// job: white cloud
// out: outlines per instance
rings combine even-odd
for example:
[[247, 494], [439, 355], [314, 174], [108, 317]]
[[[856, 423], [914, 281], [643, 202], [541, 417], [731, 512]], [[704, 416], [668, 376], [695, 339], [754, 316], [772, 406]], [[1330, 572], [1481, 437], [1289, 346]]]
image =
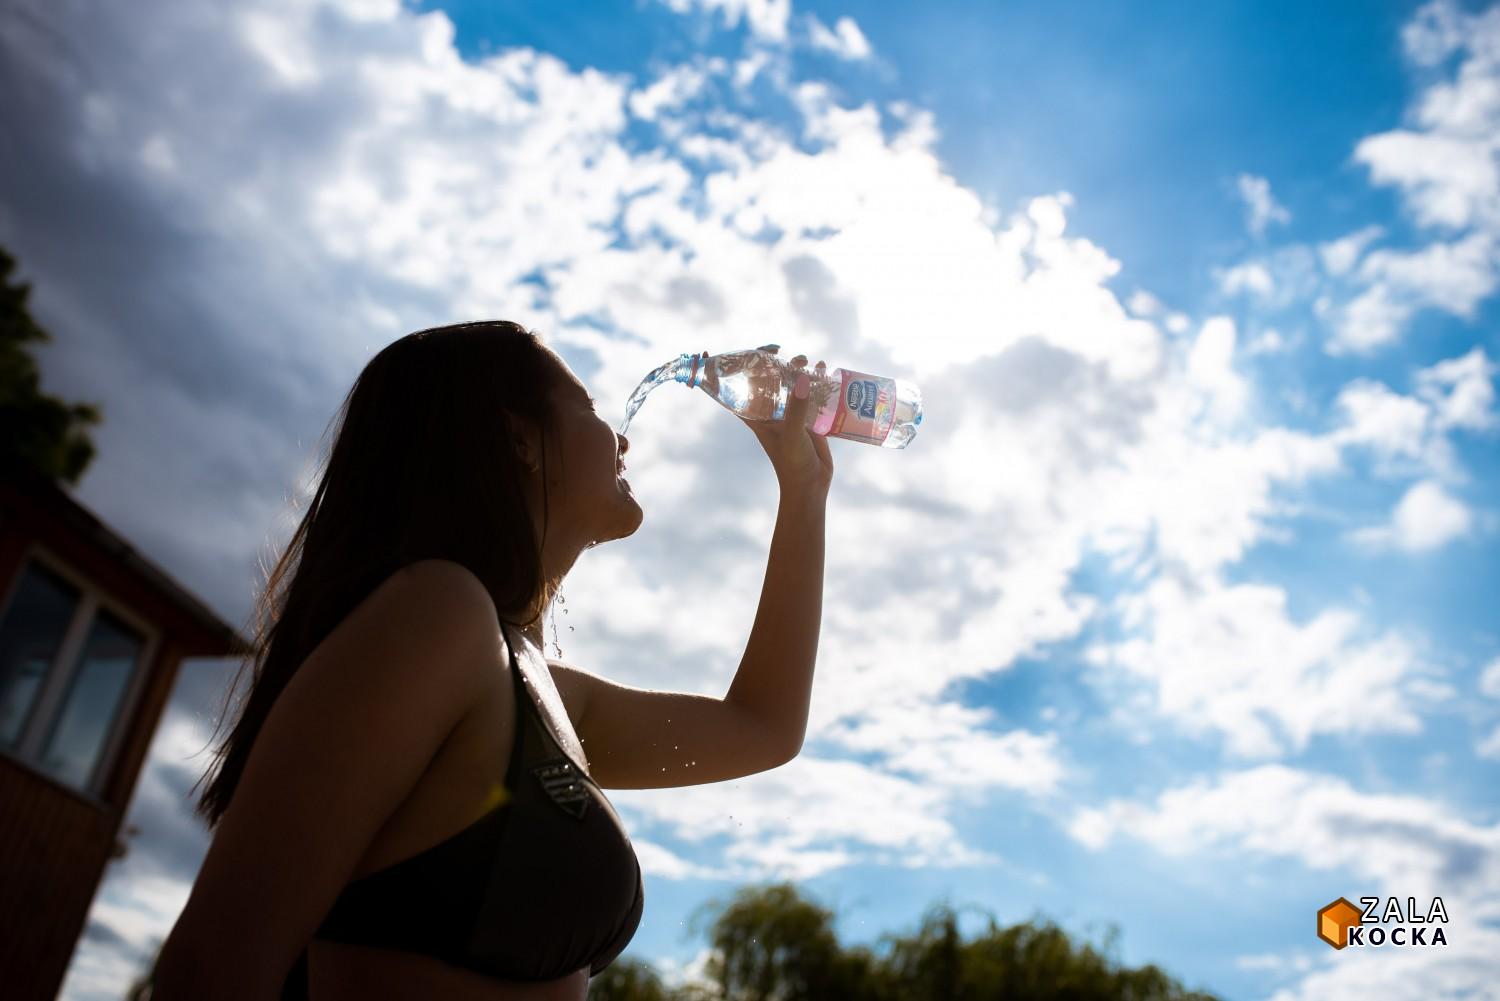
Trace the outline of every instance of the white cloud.
[[1384, 228], [1373, 224], [1361, 228], [1339, 239], [1321, 244], [1318, 248], [1325, 270], [1332, 275], [1339, 276], [1346, 274], [1351, 270], [1369, 245], [1384, 234]]
[[1478, 687], [1481, 694], [1493, 699], [1500, 699], [1500, 657], [1495, 657], [1480, 673]]
[[249, 47], [272, 69], [280, 84], [289, 88], [298, 88], [315, 83], [321, 75], [316, 55], [305, 30], [305, 25], [287, 17], [285, 11], [252, 10], [239, 11], [236, 19], [240, 34]]
[[873, 707], [855, 720], [843, 720], [821, 733], [820, 737], [856, 752], [881, 755], [889, 768], [935, 786], [972, 789], [1005, 788], [1041, 793], [1053, 791], [1065, 771], [1055, 755], [1057, 740], [1056, 734], [1037, 734], [1022, 730], [999, 733], [983, 728], [995, 716], [991, 710], [952, 703], [933, 705], [917, 702]]
[[1402, 32], [1407, 54], [1419, 67], [1433, 67], [1455, 53], [1464, 53], [1454, 80], [1432, 80], [1416, 103], [1411, 116], [1416, 129], [1400, 129], [1366, 138], [1356, 148], [1355, 159], [1369, 167], [1375, 182], [1398, 185], [1419, 223], [1456, 228], [1474, 227], [1494, 232], [1500, 224], [1500, 167], [1495, 158], [1500, 149], [1500, 11], [1496, 7], [1470, 15], [1448, 0], [1439, 0], [1424, 6]]
[[1354, 158], [1369, 167], [1374, 183], [1397, 185], [1402, 189], [1411, 210], [1420, 224], [1458, 228], [1491, 221], [1496, 188], [1499, 179], [1489, 143], [1438, 134], [1399, 130], [1365, 138], [1356, 147]]
[[1246, 350], [1249, 355], [1269, 354], [1276, 353], [1287, 349], [1291, 346], [1288, 340], [1276, 328], [1264, 328], [1247, 346]]
[[1496, 396], [1492, 380], [1500, 366], [1489, 360], [1483, 348], [1476, 346], [1464, 355], [1439, 362], [1418, 372], [1416, 378], [1418, 396], [1432, 408], [1434, 426], [1439, 429], [1460, 428], [1474, 430], [1487, 430], [1500, 426], [1494, 406]]
[[1252, 235], [1261, 237], [1269, 223], [1288, 223], [1291, 218], [1290, 212], [1276, 201], [1271, 193], [1268, 179], [1248, 174], [1241, 174], [1236, 178], [1237, 190], [1247, 207], [1247, 226]]
[[[1100, 539], [1119, 532], [1127, 538], [1150, 539], [1158, 560], [1194, 577], [1211, 577], [1221, 566], [1238, 560], [1251, 545], [1268, 534], [1267, 521], [1279, 512], [1272, 492], [1342, 468], [1338, 446], [1328, 438], [1280, 428], [1264, 428], [1245, 436], [1230, 436], [1228, 429], [1210, 433], [1211, 406], [1206, 408], [1200, 391], [1185, 387], [1159, 401], [1157, 410], [1142, 424], [1148, 431], [1134, 447], [1117, 454], [1114, 466], [1097, 474], [1093, 489], [1112, 500], [1089, 521]], [[1178, 435], [1168, 429], [1187, 427], [1194, 431]]]
[[720, 879], [720, 870], [714, 867], [702, 865], [688, 861], [660, 844], [638, 836], [631, 836], [631, 842], [645, 877], [674, 880], [697, 879]]
[[1245, 757], [1270, 757], [1305, 749], [1318, 734], [1416, 733], [1422, 729], [1420, 710], [1444, 689], [1431, 686], [1411, 644], [1394, 631], [1372, 634], [1349, 609], [1329, 608], [1301, 624], [1288, 615], [1286, 590], [1266, 584], [1223, 584], [1199, 579], [1191, 585], [1161, 576], [1139, 593], [1119, 597], [1116, 604], [1132, 638], [1090, 649], [1091, 663], [1120, 667], [1147, 684], [1132, 703], [1121, 707], [1117, 716], [1145, 728], [1139, 709], [1167, 718], [1188, 734], [1222, 735], [1230, 752]]
[[1417, 251], [1376, 250], [1367, 255], [1358, 270], [1361, 278], [1407, 300], [1414, 306], [1431, 306], [1464, 318], [1472, 318], [1478, 302], [1489, 296], [1500, 280], [1500, 267], [1497, 263], [1495, 235], [1477, 231], [1453, 243], [1433, 243]]
[[1414, 13], [1411, 20], [1401, 29], [1401, 37], [1405, 53], [1416, 65], [1427, 67], [1434, 66], [1456, 51], [1465, 43], [1468, 32], [1467, 19], [1454, 4], [1447, 2], [1429, 2]]
[[1380, 461], [1375, 471], [1381, 477], [1433, 473], [1451, 479], [1463, 479], [1449, 433], [1457, 429], [1488, 431], [1497, 425], [1492, 380], [1497, 367], [1478, 346], [1463, 355], [1438, 362], [1415, 373], [1416, 396], [1396, 393], [1384, 385], [1367, 379], [1355, 379], [1341, 389], [1335, 402], [1343, 421], [1328, 437], [1341, 447], [1362, 446], [1373, 449]]
[[[1352, 159], [1368, 168], [1373, 184], [1396, 186], [1405, 207], [1419, 225], [1456, 233], [1410, 249], [1377, 250], [1363, 259], [1355, 276], [1361, 288], [1348, 300], [1325, 310], [1333, 328], [1329, 353], [1367, 353], [1397, 340], [1417, 311], [1432, 307], [1469, 321], [1475, 317], [1478, 303], [1492, 295], [1500, 281], [1500, 34], [1500, 6], [1470, 16], [1448, 0], [1438, 0], [1421, 8], [1402, 32], [1407, 58], [1424, 69], [1425, 87], [1409, 111], [1409, 126], [1366, 137], [1357, 144]], [[1367, 241], [1379, 233], [1371, 226], [1323, 247], [1326, 270], [1337, 277], [1349, 273]], [[1459, 51], [1464, 55], [1454, 75], [1432, 69]]]
[[1412, 795], [1360, 793], [1344, 778], [1269, 764], [1166, 790], [1150, 804], [1121, 799], [1078, 811], [1069, 829], [1073, 836], [1091, 847], [1099, 847], [1121, 834], [1132, 836], [1169, 855], [1197, 853], [1228, 845], [1260, 856], [1291, 858], [1313, 869], [1344, 869], [1373, 888], [1409, 895], [1450, 895], [1475, 908], [1467, 915], [1472, 921], [1500, 916], [1500, 827], [1477, 825], [1463, 820], [1439, 802]]
[[179, 879], [159, 875], [135, 874], [127, 884], [119, 882], [100, 892], [93, 902], [89, 917], [90, 925], [109, 929], [97, 947], [85, 936], [83, 946], [77, 947], [58, 994], [66, 1001], [119, 998], [134, 979], [145, 971], [187, 901], [189, 886]]
[[743, 92], [764, 70], [774, 62], [772, 53], [764, 49], [756, 49], [735, 63], [734, 72], [734, 85]]
[[[940, 136], [935, 116], [930, 110], [899, 100], [888, 103], [887, 109], [896, 120], [901, 123], [901, 130], [891, 139], [890, 147], [894, 152], [903, 153], [909, 151], [932, 152]], [[983, 217], [988, 225], [994, 226], [998, 221], [987, 211]]]
[[719, 953], [711, 947], [705, 947], [688, 960], [679, 962], [669, 957], [653, 958], [652, 963], [656, 968], [662, 979], [664, 986], [673, 989], [695, 983], [702, 983], [711, 979], [708, 972], [710, 959]]
[[810, 41], [814, 48], [830, 52], [842, 59], [856, 61], [871, 58], [872, 52], [870, 44], [854, 20], [846, 16], [838, 18], [832, 31], [813, 14], [807, 16]]
[[784, 43], [787, 39], [791, 5], [790, 0], [660, 0], [676, 13], [683, 14], [698, 11], [712, 16], [716, 12], [721, 14], [725, 28], [734, 29], [743, 21], [755, 39], [773, 43]]
[[1269, 271], [1264, 264], [1257, 262], [1249, 262], [1216, 272], [1219, 287], [1225, 294], [1232, 295], [1245, 291], [1251, 292], [1261, 296], [1270, 296], [1275, 290], [1275, 283]]
[[1282, 310], [1309, 302], [1323, 285], [1324, 280], [1319, 272], [1317, 257], [1310, 248], [1301, 244], [1291, 244], [1228, 267], [1213, 267], [1211, 273], [1219, 291], [1226, 296], [1247, 295], [1253, 306], [1266, 310]]
[[1345, 417], [1343, 428], [1334, 435], [1341, 444], [1370, 444], [1388, 453], [1404, 455], [1419, 455], [1426, 445], [1431, 418], [1431, 410], [1423, 401], [1394, 392], [1383, 384], [1358, 378], [1341, 389], [1335, 402]]
[[[1346, 895], [1413, 896], [1424, 902], [1442, 895], [1450, 917], [1447, 947], [1437, 949], [1371, 950], [1352, 955], [1324, 950], [1300, 982], [1275, 994], [1273, 1001], [1304, 1001], [1332, 997], [1378, 996], [1417, 1001], [1438, 997], [1494, 997], [1493, 987], [1500, 979], [1500, 933], [1493, 925], [1500, 913], [1500, 826], [1471, 824], [1437, 801], [1410, 795], [1362, 793], [1340, 778], [1270, 764], [1167, 790], [1150, 803], [1122, 799], [1078, 811], [1068, 827], [1074, 838], [1095, 849], [1125, 834], [1175, 858], [1219, 853], [1237, 859], [1290, 860], [1312, 870], [1337, 870], [1349, 876]], [[1300, 973], [1301, 962], [1288, 955], [1285, 968]]]
[[1454, 920], [1450, 947], [1434, 949], [1386, 950], [1377, 954], [1372, 950], [1360, 950], [1358, 954], [1323, 956], [1321, 968], [1290, 987], [1277, 990], [1267, 1001], [1324, 1001], [1331, 997], [1379, 997], [1393, 1001], [1431, 1001], [1436, 998], [1470, 1001], [1496, 1001], [1500, 996], [1495, 987], [1500, 971], [1493, 957], [1500, 952], [1500, 938], [1491, 927]]
[[1444, 491], [1437, 482], [1428, 480], [1416, 484], [1407, 490], [1394, 509], [1388, 525], [1358, 530], [1351, 535], [1356, 542], [1374, 546], [1394, 546], [1405, 551], [1415, 553], [1439, 548], [1469, 533], [1475, 520], [1468, 507]]
[[1368, 354], [1378, 347], [1398, 340], [1408, 319], [1413, 315], [1414, 308], [1411, 304], [1394, 300], [1391, 289], [1377, 284], [1367, 288], [1349, 302], [1331, 310], [1334, 329], [1333, 336], [1326, 346], [1328, 352], [1335, 355], [1350, 353]]
[[857, 861], [914, 868], [982, 865], [998, 861], [994, 855], [964, 846], [947, 818], [950, 791], [919, 780], [911, 780], [853, 762], [813, 758], [806, 753], [783, 767], [735, 781], [665, 790], [611, 790], [610, 799], [631, 814], [631, 830], [662, 831], [719, 861], [718, 878], [737, 881], [776, 878], [804, 880]]
[[700, 93], [711, 76], [723, 75], [727, 65], [723, 59], [714, 58], [701, 65], [684, 64], [671, 67], [660, 75], [656, 81], [646, 88], [631, 92], [627, 102], [632, 114], [644, 120], [657, 120], [663, 112], [681, 107]]
[[1139, 317], [1149, 317], [1157, 315], [1163, 308], [1162, 303], [1154, 295], [1143, 289], [1137, 289], [1132, 294], [1127, 302], [1127, 306], [1130, 312]]
[[1250, 393], [1249, 382], [1234, 369], [1234, 357], [1236, 334], [1232, 319], [1218, 315], [1206, 321], [1193, 345], [1188, 361], [1188, 377], [1207, 394], [1211, 410], [1218, 421], [1231, 421], [1242, 414]]

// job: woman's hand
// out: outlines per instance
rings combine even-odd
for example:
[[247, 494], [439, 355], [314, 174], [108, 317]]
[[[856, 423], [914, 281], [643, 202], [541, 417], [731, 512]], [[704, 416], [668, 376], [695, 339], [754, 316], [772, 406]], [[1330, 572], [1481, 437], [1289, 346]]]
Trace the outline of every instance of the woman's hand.
[[[758, 438], [770, 459], [783, 490], [812, 488], [826, 490], [831, 483], [833, 468], [831, 453], [826, 437], [812, 432], [808, 427], [810, 376], [803, 370], [807, 360], [806, 355], [798, 355], [789, 363], [796, 377], [792, 392], [788, 394], [782, 421], [769, 420], [775, 386], [769, 386], [763, 407], [752, 408], [752, 414], [765, 413], [762, 419], [740, 418]], [[779, 346], [767, 345], [762, 349], [774, 354]], [[820, 370], [825, 366], [821, 360], [817, 366]]]

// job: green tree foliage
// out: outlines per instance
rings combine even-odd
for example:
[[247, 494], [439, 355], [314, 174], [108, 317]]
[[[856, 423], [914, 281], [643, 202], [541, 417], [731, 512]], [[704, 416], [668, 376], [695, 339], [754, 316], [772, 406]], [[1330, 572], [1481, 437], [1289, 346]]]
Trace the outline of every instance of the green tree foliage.
[[649, 965], [633, 959], [618, 959], [590, 982], [588, 998], [607, 998], [611, 1001], [668, 1001], [679, 996], [674, 992], [669, 992], [663, 985], [660, 977]]
[[619, 959], [589, 984], [589, 1001], [1000, 1001], [1216, 1001], [1210, 994], [1186, 990], [1157, 966], [1126, 968], [1109, 956], [1116, 933], [1111, 932], [1102, 948], [1076, 941], [1050, 921], [1035, 920], [1001, 928], [990, 916], [985, 931], [966, 941], [958, 930], [957, 914], [947, 904], [930, 908], [912, 935], [882, 935], [879, 950], [841, 947], [833, 930], [833, 913], [800, 896], [792, 884], [744, 888], [726, 905], [712, 903], [694, 919], [695, 927], [705, 912], [712, 922], [709, 938], [713, 950], [705, 968], [708, 981], [669, 989], [649, 966], [633, 960]]
[[55, 479], [74, 486], [96, 453], [86, 429], [103, 418], [96, 404], [70, 404], [41, 392], [37, 368], [28, 348], [29, 343], [51, 341], [50, 335], [35, 322], [28, 310], [29, 285], [11, 283], [17, 260], [0, 247], [0, 426], [6, 429], [0, 437], [0, 464], [24, 463]]

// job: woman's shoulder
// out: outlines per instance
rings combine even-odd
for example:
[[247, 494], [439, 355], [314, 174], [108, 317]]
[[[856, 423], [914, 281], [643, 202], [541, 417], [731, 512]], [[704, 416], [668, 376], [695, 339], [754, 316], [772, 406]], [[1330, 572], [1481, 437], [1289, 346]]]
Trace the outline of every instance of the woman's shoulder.
[[490, 668], [509, 664], [509, 641], [500, 626], [492, 598], [476, 576], [458, 563], [443, 559], [425, 559], [399, 567], [378, 582], [308, 655], [296, 676], [312, 678], [329, 675], [331, 685], [343, 685], [354, 673], [369, 680], [373, 674], [410, 674], [412, 682], [453, 688], [455, 696], [467, 703], [482, 695], [485, 687], [475, 678], [491, 674]]
[[428, 557], [400, 566], [387, 578], [386, 583], [399, 580], [407, 584], [448, 589], [471, 594], [475, 592], [482, 593], [488, 600], [488, 592], [476, 574], [462, 563], [443, 557]]
[[420, 595], [422, 599], [440, 602], [479, 622], [484, 630], [492, 632], [504, 651], [509, 642], [491, 595], [477, 575], [461, 563], [447, 558], [431, 557], [406, 564], [396, 570], [382, 583], [381, 588], [391, 588], [400, 593]]

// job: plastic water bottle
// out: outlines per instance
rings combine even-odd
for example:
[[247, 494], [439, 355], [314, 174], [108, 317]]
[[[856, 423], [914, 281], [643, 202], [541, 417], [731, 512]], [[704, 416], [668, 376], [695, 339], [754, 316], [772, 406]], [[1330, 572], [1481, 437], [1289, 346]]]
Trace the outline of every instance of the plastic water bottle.
[[[921, 394], [912, 382], [844, 369], [826, 370], [821, 363], [808, 373], [810, 380], [807, 426], [813, 433], [892, 448], [906, 448], [922, 420]], [[800, 371], [774, 355], [779, 345], [765, 346], [713, 355], [706, 352], [682, 355], [661, 374], [704, 392], [721, 405], [747, 419], [781, 420]]]

